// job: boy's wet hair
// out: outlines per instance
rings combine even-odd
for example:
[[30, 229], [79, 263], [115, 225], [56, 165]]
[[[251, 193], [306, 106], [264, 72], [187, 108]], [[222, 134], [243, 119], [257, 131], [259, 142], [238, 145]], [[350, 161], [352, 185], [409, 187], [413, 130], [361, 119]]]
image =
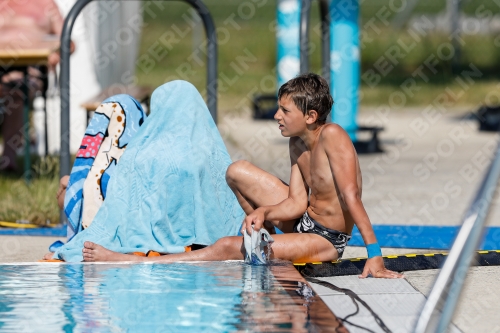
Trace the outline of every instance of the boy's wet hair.
[[307, 111], [312, 110], [317, 111], [318, 115], [317, 123], [321, 125], [325, 123], [328, 115], [330, 113], [333, 103], [333, 99], [330, 93], [329, 86], [325, 79], [318, 75], [313, 73], [299, 75], [295, 78], [290, 80], [280, 87], [278, 94], [278, 100], [285, 96], [289, 96], [297, 107], [305, 115]]

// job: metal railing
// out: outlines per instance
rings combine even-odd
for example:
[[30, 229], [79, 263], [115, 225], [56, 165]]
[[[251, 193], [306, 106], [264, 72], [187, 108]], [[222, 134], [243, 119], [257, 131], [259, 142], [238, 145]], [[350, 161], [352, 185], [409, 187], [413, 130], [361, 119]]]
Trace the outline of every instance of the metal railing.
[[468, 269], [475, 254], [475, 250], [479, 247], [493, 196], [500, 176], [500, 142], [493, 160], [472, 203], [464, 216], [462, 225], [445, 262], [435, 282], [418, 320], [414, 332], [419, 333], [435, 332], [443, 333], [447, 331], [456, 308], [459, 297], [462, 290]]
[[[60, 85], [61, 97], [61, 136], [60, 159], [60, 177], [70, 174], [70, 154], [69, 145], [70, 123], [69, 119], [70, 115], [70, 54], [71, 34], [75, 22], [82, 9], [93, 0], [78, 0], [70, 11], [64, 22], [61, 37]], [[215, 25], [208, 9], [201, 0], [162, 0], [165, 1], [183, 1], [191, 5], [197, 12], [200, 16], [203, 22], [207, 39], [207, 106], [215, 122], [217, 123], [217, 90], [218, 86], [217, 79], [217, 41]]]
[[[321, 24], [321, 39], [322, 47], [321, 51], [322, 73], [323, 78], [329, 83], [330, 81], [330, 21], [331, 21], [329, 9], [329, 2], [326, 0], [319, 0]], [[300, 73], [303, 74], [309, 72], [309, 23], [312, 0], [301, 0], [300, 27]]]

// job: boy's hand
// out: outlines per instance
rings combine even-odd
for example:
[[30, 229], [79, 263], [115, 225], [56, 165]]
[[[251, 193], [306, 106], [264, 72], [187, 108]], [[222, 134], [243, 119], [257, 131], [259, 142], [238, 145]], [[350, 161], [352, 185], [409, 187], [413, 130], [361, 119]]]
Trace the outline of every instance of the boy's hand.
[[[244, 230], [246, 230], [248, 235], [252, 235], [252, 229], [256, 231], [259, 231], [262, 227], [264, 223], [265, 219], [265, 212], [262, 208], [258, 208], [255, 210], [245, 218], [242, 228], [241, 232], [243, 233]], [[252, 227], [253, 224], [253, 229]]]
[[67, 188], [69, 180], [69, 176], [66, 175], [61, 178], [60, 181], [59, 187], [56, 194], [56, 198], [60, 210], [64, 209], [64, 204], [65, 192]]
[[358, 278], [366, 278], [369, 274], [373, 277], [378, 278], [401, 278], [405, 277], [401, 274], [394, 272], [390, 270], [386, 269], [383, 260], [382, 256], [378, 256], [366, 260], [363, 272]]

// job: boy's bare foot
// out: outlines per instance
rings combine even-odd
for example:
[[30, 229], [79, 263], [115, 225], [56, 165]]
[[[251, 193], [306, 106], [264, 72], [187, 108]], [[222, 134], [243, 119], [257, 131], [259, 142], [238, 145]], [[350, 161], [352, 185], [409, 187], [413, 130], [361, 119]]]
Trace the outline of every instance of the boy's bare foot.
[[104, 247], [89, 241], [84, 242], [84, 247], [82, 251], [83, 255], [84, 262], [110, 261], [141, 261], [141, 257], [125, 254], [114, 252], [105, 248]]
[[43, 256], [43, 260], [49, 260], [53, 259], [53, 257], [54, 253], [52, 252], [50, 252], [48, 253]]

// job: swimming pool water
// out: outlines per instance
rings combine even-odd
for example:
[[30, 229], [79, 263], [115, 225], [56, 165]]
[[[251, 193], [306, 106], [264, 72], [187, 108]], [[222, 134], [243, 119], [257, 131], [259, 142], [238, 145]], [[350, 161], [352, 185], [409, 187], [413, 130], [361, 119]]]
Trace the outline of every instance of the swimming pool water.
[[250, 266], [240, 262], [216, 262], [212, 263], [138, 264], [58, 264], [0, 265], [0, 332], [230, 332], [234, 331], [251, 332], [268, 331], [291, 332], [325, 331], [335, 327], [337, 323], [333, 315], [301, 280], [300, 276], [288, 262], [269, 266]]

